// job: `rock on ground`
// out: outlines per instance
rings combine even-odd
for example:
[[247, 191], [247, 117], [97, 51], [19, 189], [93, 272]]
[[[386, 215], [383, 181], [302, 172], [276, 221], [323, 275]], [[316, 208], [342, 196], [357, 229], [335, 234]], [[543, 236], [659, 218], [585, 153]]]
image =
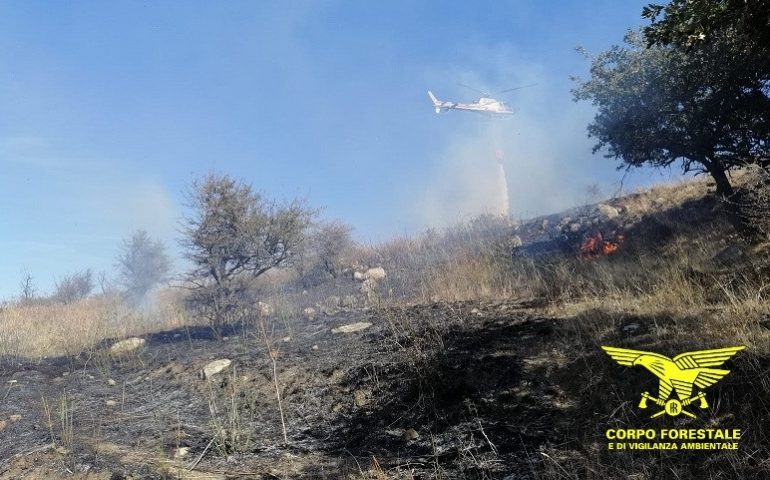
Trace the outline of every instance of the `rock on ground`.
[[125, 353], [136, 349], [140, 347], [145, 345], [146, 341], [144, 339], [136, 337], [133, 337], [120, 341], [112, 345], [110, 349], [111, 353]]
[[386, 271], [381, 267], [370, 268], [364, 272], [354, 272], [354, 279], [360, 281], [371, 280], [378, 281], [384, 279], [386, 276]]
[[619, 216], [620, 213], [616, 207], [606, 204], [600, 204], [596, 206], [599, 213], [609, 219], [613, 219]]
[[257, 303], [257, 308], [258, 312], [261, 317], [267, 317], [271, 316], [274, 312], [273, 308], [270, 304], [260, 301], [258, 302]]
[[373, 324], [369, 322], [355, 322], [357, 323], [349, 324], [338, 327], [332, 329], [332, 333], [352, 333], [364, 330], [370, 327]]
[[216, 374], [224, 370], [230, 366], [232, 362], [228, 359], [219, 359], [208, 363], [202, 370], [201, 373], [202, 378], [207, 379]]

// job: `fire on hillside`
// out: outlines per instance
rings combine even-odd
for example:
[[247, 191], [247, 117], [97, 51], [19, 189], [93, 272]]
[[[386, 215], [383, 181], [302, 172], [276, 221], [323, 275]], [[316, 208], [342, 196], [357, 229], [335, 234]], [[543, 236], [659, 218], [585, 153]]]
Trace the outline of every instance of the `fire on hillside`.
[[612, 230], [604, 235], [601, 231], [596, 230], [586, 234], [580, 246], [579, 251], [581, 258], [587, 259], [591, 259], [616, 253], [623, 244], [625, 240], [625, 235]]

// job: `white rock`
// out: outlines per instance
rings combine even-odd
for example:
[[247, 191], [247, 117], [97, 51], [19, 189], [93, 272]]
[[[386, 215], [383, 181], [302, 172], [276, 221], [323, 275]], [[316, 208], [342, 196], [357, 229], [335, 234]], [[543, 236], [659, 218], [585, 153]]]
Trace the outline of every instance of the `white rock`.
[[369, 280], [380, 281], [386, 278], [386, 272], [384, 268], [380, 267], [376, 267], [368, 270], [365, 275]]
[[186, 457], [189, 453], [189, 447], [179, 447], [175, 450], [174, 454], [174, 458], [181, 459]]
[[361, 331], [367, 329], [373, 324], [369, 322], [356, 322], [356, 323], [345, 325], [338, 327], [332, 329], [332, 333], [352, 333]]
[[354, 279], [361, 281], [372, 280], [376, 282], [385, 278], [386, 276], [386, 271], [381, 267], [373, 267], [375, 268], [370, 268], [364, 272], [354, 272]]
[[144, 346], [146, 342], [145, 339], [140, 338], [136, 337], [133, 337], [114, 343], [110, 349], [111, 353], [124, 353], [132, 351], [140, 347]]
[[232, 362], [228, 359], [219, 359], [208, 363], [202, 370], [201, 374], [204, 379], [207, 379], [216, 374], [224, 370], [230, 366]]
[[110, 379], [107, 380], [108, 385], [113, 386], [117, 385], [115, 380], [110, 378]]
[[609, 219], [617, 218], [620, 214], [617, 208], [613, 206], [606, 204], [597, 204], [597, 209], [601, 214]]
[[261, 317], [268, 317], [272, 315], [274, 311], [273, 307], [270, 304], [260, 301], [258, 302], [257, 303], [257, 308], [258, 312]]
[[109, 407], [113, 407], [117, 405], [117, 402], [114, 400], [106, 400], [105, 404]]
[[303, 314], [305, 318], [309, 319], [313, 319], [316, 315], [316, 310], [312, 307], [308, 307], [303, 310]]
[[364, 407], [370, 403], [371, 397], [371, 390], [367, 389], [360, 389], [353, 392], [354, 401], [354, 405], [359, 408]]

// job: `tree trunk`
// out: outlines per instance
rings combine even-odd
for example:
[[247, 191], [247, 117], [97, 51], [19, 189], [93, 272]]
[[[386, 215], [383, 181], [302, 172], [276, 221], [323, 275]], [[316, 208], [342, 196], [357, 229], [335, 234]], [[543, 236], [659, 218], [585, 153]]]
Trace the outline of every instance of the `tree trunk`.
[[725, 171], [720, 162], [716, 161], [711, 162], [708, 171], [716, 183], [716, 194], [729, 200], [735, 193], [733, 188]]

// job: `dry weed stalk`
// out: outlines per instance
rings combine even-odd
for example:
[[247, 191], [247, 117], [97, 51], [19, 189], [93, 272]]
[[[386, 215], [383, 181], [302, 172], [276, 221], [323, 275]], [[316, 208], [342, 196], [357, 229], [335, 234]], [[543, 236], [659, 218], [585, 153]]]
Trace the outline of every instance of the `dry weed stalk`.
[[[57, 411], [59, 422], [60, 431], [59, 440], [61, 445], [65, 448], [69, 448], [73, 445], [74, 437], [73, 406], [68, 398], [65, 389], [58, 400]], [[58, 443], [55, 433], [52, 408], [45, 397], [41, 397], [42, 404], [44, 413], [52, 443], [55, 445]]]
[[272, 369], [273, 381], [275, 389], [276, 397], [280, 415], [284, 444], [289, 444], [288, 439], [284, 413], [278, 380], [277, 367], [277, 357], [279, 352], [273, 346], [267, 331], [264, 319], [260, 320], [260, 331], [272, 364]]
[[225, 456], [233, 452], [244, 452], [249, 450], [253, 443], [252, 435], [242, 416], [238, 403], [239, 391], [237, 385], [237, 374], [233, 371], [230, 379], [227, 383], [227, 391], [221, 409], [217, 401], [217, 395], [211, 382], [208, 382], [209, 402], [209, 407], [212, 418], [213, 441], [216, 441], [215, 445], [221, 455]]

